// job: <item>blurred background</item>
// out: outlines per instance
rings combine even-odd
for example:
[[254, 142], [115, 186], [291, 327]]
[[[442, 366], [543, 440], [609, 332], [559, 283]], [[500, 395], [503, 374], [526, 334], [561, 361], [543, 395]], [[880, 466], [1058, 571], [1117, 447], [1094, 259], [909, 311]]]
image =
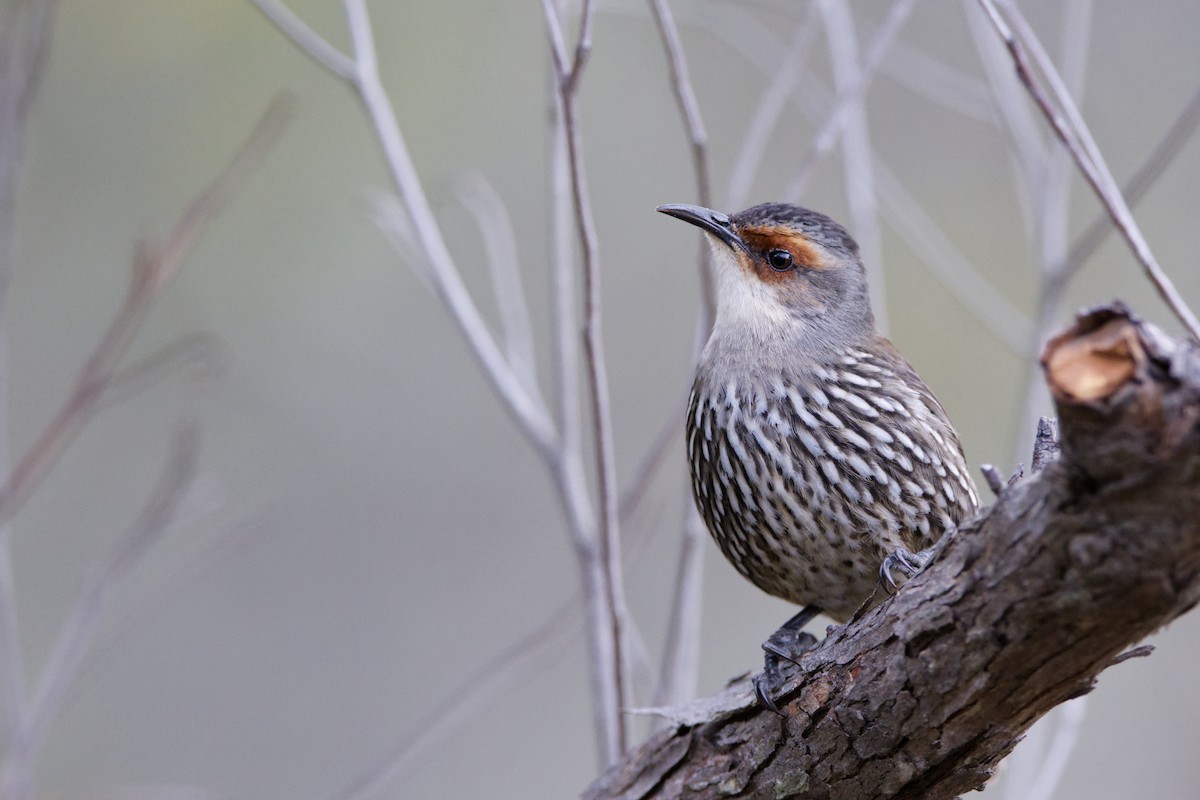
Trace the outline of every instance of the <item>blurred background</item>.
[[[334, 798], [398, 753], [405, 754], [375, 797], [574, 797], [596, 774], [581, 613], [533, 640], [519, 663], [504, 656], [577, 593], [578, 572], [559, 505], [542, 463], [494, 397], [451, 319], [368, 217], [373, 199], [390, 186], [373, 137], [351, 92], [300, 53], [246, 1], [62, 0], [28, 129], [5, 321], [4, 385], [11, 453], [23, 453], [49, 421], [121, 303], [136, 243], [165, 236], [188, 201], [222, 168], [277, 91], [295, 93], [299, 113], [248, 185], [212, 225], [135, 340], [125, 365], [172, 346], [173, 359], [103, 406], [13, 522], [11, 536], [21, 664], [32, 687], [84, 586], [134, 521], [161, 474], [180, 425], [199, 429], [199, 468], [175, 524], [106, 598], [97, 637], [36, 761], [39, 798]], [[1020, 175], [974, 33], [975, 4], [918, 3], [881, 63], [862, 105], [880, 208], [859, 231], [838, 146], [817, 163], [802, 200], [879, 243], [888, 330], [956, 420], [971, 465], [990, 462], [1009, 472], [1032, 441], [1024, 412], [1044, 253], [1057, 246], [1035, 233], [1046, 219]], [[625, 484], [690, 382], [699, 289], [696, 232], [652, 212], [659, 203], [697, 201], [690, 156], [657, 32], [643, 2], [599, 2], [592, 55], [579, 100], [598, 232], [618, 474]], [[492, 324], [498, 323], [482, 237], [452, 192], [465, 173], [483, 175], [504, 200], [513, 225], [545, 392], [551, 371], [548, 166], [549, 62], [540, 4], [409, 0], [371, 4], [381, 68], [409, 147], [468, 287]], [[723, 205], [739, 149], [779, 64], [794, 66], [797, 103], [784, 103], [739, 206], [781, 197], [826, 115], [836, 82], [823, 19], [805, 3], [675, 0], [675, 10], [709, 140], [716, 205]], [[1200, 5], [1187, 0], [1145, 3], [1026, 3], [1030, 21], [1054, 58], [1065, 52], [1083, 88], [1079, 104], [1119, 182], [1141, 167], [1200, 87]], [[1154, 638], [1156, 652], [1103, 673], [1055, 798], [1195, 798], [1200, 734], [1200, 618], [1191, 614]], [[654, 666], [661, 654], [686, 502], [681, 431], [626, 525], [628, 600]], [[759, 642], [794, 611], [742, 581], [706, 540], [699, 691], [760, 665]], [[1150, 244], [1186, 299], [1200, 307], [1200, 144], [1186, 143], [1135, 210]], [[1174, 333], [1180, 329], [1115, 236], [1079, 271], [1051, 322], [1063, 324], [1075, 307], [1118, 297]], [[340, 3], [293, 0], [289, 6], [337, 47], [350, 47]], [[1071, 165], [1063, 219], [1068, 243], [1095, 219], [1100, 208]], [[888, 4], [854, 4], [852, 33], [865, 53], [888, 15]], [[457, 706], [461, 682], [492, 663], [495, 690]], [[1034, 797], [1006, 774], [987, 797]], [[791, 57], [787, 48], [805, 24], [813, 33]], [[934, 222], [946, 241], [911, 220], [913, 210]]]

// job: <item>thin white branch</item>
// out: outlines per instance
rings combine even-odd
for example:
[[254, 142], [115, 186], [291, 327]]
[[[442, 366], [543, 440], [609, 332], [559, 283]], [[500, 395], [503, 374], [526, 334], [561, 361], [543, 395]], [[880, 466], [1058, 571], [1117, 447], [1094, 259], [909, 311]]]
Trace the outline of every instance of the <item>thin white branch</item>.
[[666, 0], [650, 0], [651, 11], [668, 59], [672, 87], [687, 129], [692, 152], [698, 199], [703, 205], [711, 201], [711, 183], [707, 155], [708, 138], [690, 77], [687, 61], [674, 17]]
[[1050, 743], [1041, 761], [1041, 766], [1028, 793], [1020, 796], [1013, 796], [1014, 800], [1052, 800], [1064, 774], [1071, 755], [1079, 742], [1088, 704], [1086, 697], [1080, 697], [1054, 709], [1055, 728]]
[[1018, 82], [1013, 79], [1010, 60], [989, 29], [986, 18], [980, 13], [973, 0], [962, 0], [969, 31], [986, 78], [998, 119], [1007, 135], [1013, 164], [1015, 183], [1022, 206], [1026, 231], [1034, 228], [1038, 198], [1032, 193], [1039, 184], [1048, 149], [1042, 132]]
[[568, 69], [560, 43], [565, 40], [557, 11], [549, 2], [543, 4], [552, 44], [551, 53], [562, 118], [578, 237], [582, 259], [584, 312], [583, 316], [584, 364], [588, 379], [593, 428], [599, 518], [597, 547], [580, 550], [589, 618], [597, 634], [593, 643], [593, 657], [597, 660], [595, 690], [604, 730], [600, 756], [605, 764], [613, 763], [624, 751], [626, 744], [623, 711], [627, 675], [624, 651], [628, 612], [625, 605], [620, 553], [619, 513], [608, 379], [603, 347], [598, 243], [582, 155], [582, 137], [576, 114], [576, 94], [590, 54], [590, 36], [593, 9], [591, 0], [583, 0], [578, 40], [572, 63]]
[[353, 61], [314, 31], [283, 3], [278, 0], [251, 0], [261, 13], [301, 50], [320, 65], [335, 75], [347, 81], [353, 80], [355, 76], [355, 66]]
[[468, 211], [478, 226], [484, 243], [504, 335], [506, 359], [526, 386], [535, 387], [537, 382], [534, 339], [519, 266], [516, 238], [505, 203], [490, 183], [480, 173], [472, 172], [460, 177], [454, 184], [454, 195], [461, 206]]
[[[1157, 262], [1075, 105], [1065, 90], [1054, 66], [1044, 54], [1039, 42], [1015, 6], [1008, 6], [1007, 11], [1022, 34], [1018, 40], [992, 0], [978, 0], [996, 31], [1008, 48], [1019, 77], [1061, 141], [1065, 145], [1089, 184], [1108, 211], [1153, 285], [1168, 306], [1194, 339], [1200, 340], [1200, 323]], [[1054, 91], [1061, 113], [1054, 105], [1030, 67], [1025, 51], [1027, 42]]]
[[1032, 331], [1032, 324], [1024, 313], [1010, 302], [983, 277], [923, 209], [918, 201], [880, 161], [875, 164], [877, 188], [887, 217], [942, 285], [994, 335], [1015, 353], [1024, 353]]
[[[826, 29], [837, 97], [848, 96], [841, 139], [844, 182], [851, 222], [869, 278], [869, 290], [876, 323], [881, 331], [887, 332], [887, 306], [882, 243], [872, 169], [873, 161], [863, 91], [855, 91], [863, 81], [859, 63], [858, 47], [853, 18], [847, 0], [821, 0], [819, 6]], [[903, 23], [911, 13], [916, 0], [901, 0], [892, 6], [887, 19], [876, 37], [872, 50], [877, 66], [885, 51], [884, 47], [894, 40]]]
[[[651, 11], [668, 59], [672, 87], [688, 132], [699, 205], [710, 206], [712, 202], [711, 180], [707, 149], [708, 140], [689, 73], [687, 61], [674, 17], [666, 0], [650, 0]], [[715, 303], [714, 280], [709, 248], [702, 247], [699, 266], [701, 281], [702, 306], [705, 326], [710, 326], [715, 316]]]
[[783, 193], [784, 199], [797, 200], [803, 196], [805, 188], [815, 166], [828, 152], [841, 136], [848, 112], [855, 104], [861, 102], [890, 46], [912, 10], [915, 0], [898, 0], [892, 7], [886, 20], [870, 46], [856, 79], [842, 90], [837, 92], [827, 118], [802, 158], [792, 179]]
[[[593, 661], [593, 690], [602, 760], [609, 762], [623, 749], [622, 686], [620, 622], [625, 613], [620, 577], [612, 467], [611, 434], [607, 427], [607, 391], [597, 336], [586, 339], [596, 412], [600, 487], [605, 522], [600, 535], [588, 499], [584, 471], [570, 433], [560, 433], [534, 385], [526, 386], [501, 352], [468, 293], [442, 235], [404, 141], [395, 112], [380, 79], [372, 29], [364, 0], [343, 0], [352, 43], [353, 68], [349, 73], [305, 50], [337, 76], [343, 78], [358, 95], [383, 154], [405, 219], [404, 223], [388, 222], [388, 232], [401, 249], [418, 251], [424, 272], [468, 341], [472, 352], [497, 394], [546, 463], [553, 476], [584, 575]], [[555, 8], [547, 1], [545, 8], [556, 65], [556, 93], [562, 98], [572, 98], [590, 48], [591, 5], [585, 0], [579, 40], [569, 72], [565, 65], [567, 56]], [[563, 104], [563, 122], [573, 196], [585, 251], [585, 277], [593, 278], [588, 265], [594, 265], [594, 237], [587, 208], [570, 102]], [[560, 378], [560, 411], [570, 405], [573, 390], [565, 387], [568, 378]], [[294, 42], [293, 29], [277, 26]], [[596, 331], [594, 314], [589, 313], [589, 326]], [[560, 296], [570, 292], [570, 286], [558, 290]]]
[[437, 278], [420, 248], [410, 219], [400, 199], [391, 191], [380, 191], [368, 199], [368, 216], [392, 246], [401, 260], [407, 263], [426, 289], [435, 295], [439, 295], [440, 290], [437, 284]]
[[[1000, 340], [1015, 353], [1024, 353], [1031, 325], [1027, 317], [991, 285], [956, 248], [948, 237], [924, 211], [883, 160], [875, 155], [874, 168], [881, 205], [888, 220], [923, 259], [933, 275]], [[774, 67], [783, 57], [784, 47], [771, 32], [755, 23], [742, 20], [735, 14], [697, 21], [718, 38], [726, 42], [749, 63], [767, 75], [773, 74]], [[822, 119], [830, 102], [813, 84], [805, 83], [796, 87], [790, 98], [810, 120]]]
[[886, 59], [886, 76], [925, 98], [967, 118], [991, 124], [997, 123], [998, 119], [988, 88], [981, 81], [962, 73], [925, 52], [898, 39], [892, 45]]
[[680, 554], [678, 559], [658, 691], [654, 698], [654, 704], [662, 706], [681, 705], [695, 699], [699, 676], [699, 664], [704, 545], [707, 535], [706, 527], [689, 495], [685, 500], [686, 505]]
[[594, 541], [597, 534], [595, 511], [590, 498], [582, 464], [581, 439], [582, 432], [578, 345], [578, 324], [573, 242], [573, 207], [569, 158], [560, 94], [556, 88], [552, 91], [553, 109], [549, 141], [550, 249], [553, 290], [554, 351], [556, 371], [557, 416], [561, 438], [560, 448], [551, 467], [576, 544]]
[[381, 148], [392, 180], [408, 220], [413, 237], [429, 268], [435, 290], [464, 334], [474, 356], [499, 397], [537, 449], [546, 455], [557, 447], [558, 434], [536, 387], [525, 385], [501, 352], [468, 291], [449, 251], [411, 159], [390, 100], [379, 78], [373, 39], [364, 0], [344, 0], [354, 51], [354, 77], [349, 81], [360, 98]]
[[730, 213], [740, 209], [747, 203], [750, 190], [757, 175], [769, 141], [781, 115], [802, 75], [802, 68], [815, 32], [815, 4], [810, 4], [803, 20], [796, 30], [776, 69], [769, 73], [769, 79], [760, 94], [759, 100], [740, 140], [725, 195], [724, 206]]
[[[1039, 419], [1049, 406], [1049, 397], [1037, 357], [1043, 344], [1058, 323], [1065, 297], [1064, 287], [1057, 285], [1055, 270], [1060, 269], [1067, 253], [1070, 226], [1069, 213], [1073, 172], [1070, 157], [1064, 148], [1043, 149], [1043, 164], [1035, 177], [1037, 184], [1025, 187], [1025, 193], [1035, 211], [1032, 216], [1030, 234], [1038, 252], [1041, 280], [1034, 330], [1028, 348], [1028, 363], [1022, 394], [1024, 398], [1010, 463], [1018, 463]], [[1062, 51], [1071, 93], [1082, 97], [1085, 87], [1088, 44], [1090, 39], [1091, 0], [1071, 0], [1064, 4]], [[1014, 757], [1021, 758], [1020, 751]]]
[[[689, 497], [682, 528], [676, 578], [676, 590], [673, 596], [656, 694], [682, 700], [694, 696], [698, 678], [703, 566], [703, 551], [697, 544], [693, 518], [696, 514]], [[666, 0], [651, 0], [651, 10], [668, 57], [673, 87], [690, 139], [698, 200], [701, 206], [712, 206], [711, 179], [707, 154], [707, 139], [676, 23]], [[628, 491], [621, 495], [620, 511], [622, 515], [631, 513], [677, 433], [686, 399], [685, 394], [670, 414], [635, 474]], [[698, 357], [715, 319], [715, 282], [711, 250], [702, 243], [699, 261], [702, 300], [697, 326], [698, 335], [693, 353]]]

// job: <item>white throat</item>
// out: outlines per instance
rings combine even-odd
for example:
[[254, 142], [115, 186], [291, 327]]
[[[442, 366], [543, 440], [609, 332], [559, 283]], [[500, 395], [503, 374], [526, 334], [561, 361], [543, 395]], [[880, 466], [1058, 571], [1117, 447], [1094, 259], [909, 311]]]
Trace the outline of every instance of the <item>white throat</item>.
[[710, 235], [708, 239], [713, 253], [716, 282], [716, 314], [713, 338], [731, 338], [761, 347], [775, 341], [803, 335], [807, 327], [804, 322], [797, 318], [780, 302], [773, 289], [758, 278], [739, 263], [739, 255], [723, 242]]

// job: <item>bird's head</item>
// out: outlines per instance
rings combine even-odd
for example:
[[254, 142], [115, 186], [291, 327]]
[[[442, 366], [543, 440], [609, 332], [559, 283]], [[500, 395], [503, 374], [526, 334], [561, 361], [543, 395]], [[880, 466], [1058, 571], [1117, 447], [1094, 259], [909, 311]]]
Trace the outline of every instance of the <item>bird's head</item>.
[[713, 251], [717, 281], [717, 326], [724, 335], [741, 333], [761, 342], [802, 339], [810, 343], [838, 345], [870, 335], [874, 330], [865, 274], [856, 243], [842, 226], [825, 215], [792, 204], [772, 203], [755, 206], [732, 215], [693, 205], [662, 205], [656, 210], [698, 226], [704, 231]]

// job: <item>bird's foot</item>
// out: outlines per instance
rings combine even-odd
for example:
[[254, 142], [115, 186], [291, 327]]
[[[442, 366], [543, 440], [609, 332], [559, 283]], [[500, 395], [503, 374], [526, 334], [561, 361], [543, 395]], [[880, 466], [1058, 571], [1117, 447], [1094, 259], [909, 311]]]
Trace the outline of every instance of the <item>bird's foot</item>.
[[813, 648], [817, 642], [816, 638], [811, 634], [791, 628], [786, 625], [775, 632], [762, 646], [764, 653], [764, 671], [753, 679], [754, 691], [759, 704], [765, 708], [778, 714], [781, 713], [773, 698], [783, 686], [784, 680], [782, 668], [785, 661], [799, 666], [799, 660], [803, 653]]
[[[900, 546], [886, 556], [881, 564], [879, 573], [880, 585], [887, 594], [894, 594], [898, 588], [917, 574], [927, 565], [932, 556], [932, 547], [915, 553]], [[896, 572], [904, 576], [902, 581], [897, 581]]]

